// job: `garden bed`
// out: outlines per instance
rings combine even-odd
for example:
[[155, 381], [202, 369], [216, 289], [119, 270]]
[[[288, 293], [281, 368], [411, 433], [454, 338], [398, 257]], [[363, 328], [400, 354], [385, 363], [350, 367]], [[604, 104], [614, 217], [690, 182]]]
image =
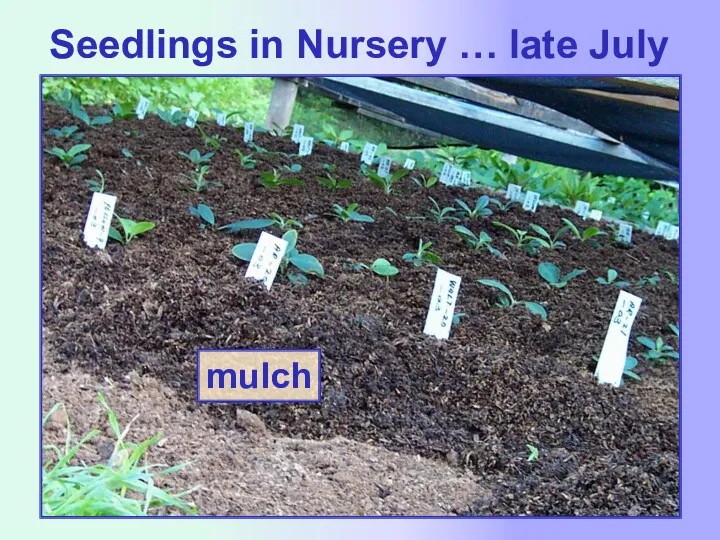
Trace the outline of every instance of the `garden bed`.
[[[636, 371], [643, 378], [614, 389], [595, 383], [593, 357], [599, 355], [619, 289], [594, 281], [613, 267], [643, 301], [633, 332], [677, 345], [668, 325], [678, 322], [678, 286], [664, 272], [678, 273], [678, 244], [637, 232], [628, 248], [603, 237], [599, 248], [566, 237], [567, 250], [542, 249], [535, 256], [501, 244], [510, 234], [490, 224], [494, 220], [528, 231], [530, 222], [555, 232], [565, 216], [581, 226], [582, 220], [558, 208], [539, 208], [535, 215], [516, 208], [464, 224], [474, 231], [486, 230], [507, 259], [471, 251], [448, 223], [407, 218], [428, 215], [431, 196], [443, 206], [452, 206], [456, 198], [473, 201], [481, 192], [437, 185], [427, 190], [404, 178], [388, 196], [359, 173], [359, 155], [346, 154], [317, 143], [311, 156], [293, 159], [306, 186], [269, 189], [258, 185], [259, 173], [291, 164], [279, 155], [257, 155], [256, 169], [244, 169], [232, 150], [239, 148], [248, 153], [239, 130], [208, 125], [207, 131], [227, 138], [212, 160], [209, 179], [223, 184], [198, 194], [186, 190], [179, 174], [189, 172], [189, 162], [178, 153], [204, 148], [198, 130], [171, 126], [152, 116], [143, 121], [121, 120], [86, 132], [85, 141], [93, 145], [80, 171], [69, 171], [50, 155], [43, 156], [43, 328], [46, 347], [53, 351], [44, 366], [45, 377], [75, 369], [123, 383], [132, 374], [157, 380], [173, 389], [177, 410], [206, 409], [216, 429], [238, 430], [236, 406], [195, 404], [195, 351], [199, 348], [321, 348], [323, 356], [323, 401], [319, 404], [246, 405], [278, 437], [324, 440], [337, 436], [469, 469], [478, 479], [478, 498], [457, 512], [484, 515], [678, 515], [678, 364], [653, 365], [642, 359]], [[310, 277], [306, 285], [296, 285], [279, 275], [270, 292], [243, 277], [248, 266], [230, 253], [234, 244], [257, 241], [258, 230], [232, 234], [206, 228], [187, 209], [201, 202], [211, 207], [220, 224], [276, 213], [302, 221], [297, 248], [316, 257], [324, 267], [326, 279]], [[122, 217], [156, 222], [156, 228], [124, 246], [111, 241], [103, 253], [85, 247], [81, 237], [91, 194], [85, 181], [99, 168], [107, 180], [106, 191], [119, 196], [115, 211]], [[421, 237], [442, 257], [441, 267], [463, 278], [455, 313], [465, 313], [446, 342], [422, 334], [436, 269], [405, 263], [401, 255], [415, 251]], [[508, 285], [517, 299], [541, 302], [549, 314], [546, 322], [519, 306], [511, 309], [494, 308], [497, 292], [474, 281], [480, 278], [495, 278]], [[564, 273], [576, 268], [587, 270], [562, 289], [549, 288], [536, 271], [541, 260], [555, 262]], [[358, 211], [373, 216], [375, 223], [343, 223], [326, 215], [335, 204], [359, 203]], [[353, 179], [351, 188], [332, 192], [318, 183], [324, 164], [336, 164], [335, 177]], [[368, 265], [383, 256], [401, 270], [388, 280], [352, 266], [359, 261]], [[43, 131], [76, 123], [62, 108], [44, 105]], [[289, 140], [256, 133], [256, 142], [269, 150], [296, 153], [298, 147]], [[640, 287], [635, 283], [658, 272], [659, 284]], [[43, 134], [43, 149], [65, 142]], [[539, 448], [539, 459], [529, 462], [527, 443]], [[232, 513], [232, 509], [200, 508], [200, 513]], [[216, 450], [210, 439], [199, 452], [211, 455]], [[632, 338], [629, 352], [637, 356], [643, 348]]]

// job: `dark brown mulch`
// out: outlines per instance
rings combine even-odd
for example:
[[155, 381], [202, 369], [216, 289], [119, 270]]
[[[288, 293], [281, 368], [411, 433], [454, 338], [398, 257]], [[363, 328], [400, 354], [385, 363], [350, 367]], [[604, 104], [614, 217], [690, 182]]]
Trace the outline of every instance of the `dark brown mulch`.
[[[530, 256], [501, 244], [508, 235], [489, 224], [492, 218], [525, 229], [533, 222], [555, 232], [571, 214], [556, 208], [540, 208], [535, 216], [516, 209], [469, 225], [474, 231], [485, 229], [509, 258], [505, 261], [469, 250], [454, 233], [452, 224], [405, 219], [429, 213], [431, 195], [445, 207], [458, 197], [470, 202], [473, 192], [437, 186], [427, 191], [406, 180], [388, 197], [359, 174], [359, 157], [316, 144], [312, 157], [296, 159], [307, 186], [269, 190], [257, 185], [259, 172], [291, 162], [278, 156], [258, 156], [257, 170], [242, 169], [231, 150], [243, 147], [242, 134], [230, 128], [207, 127], [229, 139], [213, 159], [210, 178], [223, 184], [198, 195], [183, 189], [178, 175], [191, 167], [177, 152], [203, 148], [197, 130], [174, 128], [153, 117], [141, 122], [124, 120], [85, 133], [93, 147], [81, 171], [66, 171], [51, 155], [43, 157], [43, 296], [45, 336], [60, 362], [45, 370], [77, 365], [88, 372], [122, 381], [132, 370], [162, 380], [187, 397], [178, 407], [196, 408], [194, 352], [198, 348], [322, 348], [324, 397], [321, 404], [251, 406], [272, 431], [289, 437], [323, 439], [337, 435], [468, 466], [494, 495], [477, 500], [467, 513], [501, 515], [676, 515], [678, 511], [678, 365], [653, 366], [642, 360], [637, 370], [643, 380], [617, 389], [599, 386], [592, 377], [592, 357], [598, 355], [619, 289], [594, 282], [611, 267], [632, 283], [659, 271], [660, 285], [629, 289], [644, 299], [632, 335], [660, 336], [677, 346], [667, 324], [678, 321], [678, 288], [661, 272], [678, 270], [678, 244], [635, 232], [632, 247], [622, 248], [607, 240], [597, 249], [568, 239], [569, 248]], [[274, 212], [303, 221], [297, 247], [321, 260], [328, 277], [298, 287], [279, 277], [270, 293], [243, 278], [246, 266], [229, 252], [234, 244], [256, 240], [258, 231], [237, 235], [202, 229], [187, 208], [201, 201], [211, 206], [221, 224]], [[85, 180], [98, 168], [106, 174], [108, 191], [119, 196], [118, 215], [157, 222], [157, 228], [124, 247], [111, 242], [103, 255], [84, 247], [81, 235], [90, 198]], [[403, 263], [400, 256], [416, 249], [419, 238], [430, 240], [443, 259], [442, 267], [463, 277], [456, 313], [466, 313], [448, 341], [440, 342], [421, 334], [436, 271]], [[492, 306], [495, 294], [474, 281], [482, 277], [500, 279], [520, 299], [544, 302], [550, 315], [546, 324], [520, 307], [506, 311]], [[562, 291], [547, 287], [536, 272], [541, 260], [555, 261], [565, 273], [575, 267], [588, 270]], [[341, 223], [325, 216], [334, 203], [353, 203], [376, 220], [375, 224]], [[370, 263], [377, 257], [389, 258], [402, 271], [389, 281], [346, 266], [348, 260]], [[316, 182], [324, 163], [337, 164], [336, 176], [353, 178], [353, 188], [332, 193]], [[75, 123], [64, 111], [46, 105], [42, 129]], [[288, 140], [259, 135], [255, 139], [268, 149], [293, 153], [297, 147]], [[234, 428], [235, 406], [212, 406], [218, 427]], [[527, 443], [539, 448], [540, 459], [528, 463]], [[56, 138], [43, 137], [44, 149], [57, 145]], [[638, 354], [641, 348], [633, 339], [629, 353]], [[135, 159], [123, 158], [122, 148], [130, 149]]]

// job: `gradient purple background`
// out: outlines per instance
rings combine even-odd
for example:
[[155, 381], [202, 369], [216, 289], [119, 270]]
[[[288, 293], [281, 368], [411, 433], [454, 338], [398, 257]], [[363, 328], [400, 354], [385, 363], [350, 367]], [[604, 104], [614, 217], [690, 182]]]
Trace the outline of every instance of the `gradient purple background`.
[[[656, 540], [707, 537], [715, 507], [717, 420], [708, 418], [717, 408], [718, 367], [713, 339], [717, 325], [712, 318], [718, 300], [715, 266], [708, 254], [701, 260], [702, 249], [712, 250], [710, 220], [715, 200], [720, 200], [712, 160], [717, 153], [714, 134], [709, 131], [716, 107], [717, 54], [713, 48], [719, 13], [708, 1], [702, 9], [686, 2], [607, 0], [593, 3], [567, 0], [542, 2], [467, 0], [441, 2], [426, 0], [335, 2], [311, 0], [295, 4], [271, 2], [208, 2], [207, 7], [192, 14], [199, 35], [247, 35], [250, 27], [258, 27], [290, 40], [297, 28], [321, 28], [332, 34], [397, 36], [428, 35], [449, 37], [442, 61], [436, 68], [427, 68], [424, 63], [394, 60], [300, 61], [288, 49], [283, 61], [222, 61], [207, 68], [195, 68], [190, 62], [166, 60], [164, 73], [209, 74], [415, 74], [420, 75], [481, 74], [682, 75], [682, 284], [682, 490], [682, 519], [449, 519], [438, 521], [404, 519], [392, 520], [303, 520], [281, 523], [280, 530], [291, 524], [295, 537], [370, 538], [499, 538], [524, 540], [542, 538], [595, 540], [650, 537]], [[577, 39], [581, 52], [596, 46], [601, 30], [607, 28], [615, 35], [635, 35], [640, 27], [650, 35], [670, 37], [661, 65], [651, 69], [646, 60], [594, 60], [584, 53], [570, 60], [513, 60], [509, 58], [511, 28], [519, 28], [524, 35], [552, 30], [556, 36], [569, 35]], [[154, 64], [136, 63], [133, 69], [114, 70], [112, 62], [53, 63], [54, 73], [77, 72], [79, 64], [89, 73], [122, 72], [163, 74]], [[495, 60], [462, 60], [461, 51], [496, 51]], [[162, 27], [164, 22], [145, 18], [137, 21], [137, 27]], [[96, 27], [76, 29], [98, 35], [108, 23], [99, 19]], [[243, 522], [238, 522], [238, 536], [243, 535]]]

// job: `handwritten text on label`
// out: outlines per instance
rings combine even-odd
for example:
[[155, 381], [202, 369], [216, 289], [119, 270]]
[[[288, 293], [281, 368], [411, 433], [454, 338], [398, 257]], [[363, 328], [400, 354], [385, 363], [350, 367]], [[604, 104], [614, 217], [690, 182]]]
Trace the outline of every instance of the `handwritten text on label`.
[[104, 249], [106, 246], [111, 223], [116, 202], [116, 197], [108, 194], [95, 192], [92, 198], [83, 234], [84, 241], [89, 247], [93, 248]]
[[624, 291], [620, 291], [602, 349], [595, 373], [599, 383], [611, 384], [617, 387], [621, 383], [627, 355], [627, 350], [631, 329], [643, 299]]
[[194, 128], [196, 124], [197, 120], [199, 116], [199, 112], [192, 108], [188, 114], [186, 121], [186, 126], [190, 128]]
[[146, 114], [150, 104], [149, 100], [143, 96], [141, 96], [137, 105], [136, 110], [136, 115], [138, 119], [143, 120]]
[[254, 123], [250, 122], [244, 123], [244, 128], [243, 139], [246, 144], [252, 143], [254, 136]]
[[247, 278], [252, 278], [262, 282], [268, 290], [270, 290], [288, 245], [287, 241], [283, 240], [263, 231], [261, 235], [251, 258], [249, 266], [245, 276]]
[[451, 329], [455, 306], [459, 293], [461, 278], [441, 269], [438, 269], [423, 333], [433, 336], [439, 339], [448, 339]]
[[368, 165], [372, 165], [375, 155], [377, 149], [377, 145], [370, 143], [366, 143], [361, 156], [361, 162]]

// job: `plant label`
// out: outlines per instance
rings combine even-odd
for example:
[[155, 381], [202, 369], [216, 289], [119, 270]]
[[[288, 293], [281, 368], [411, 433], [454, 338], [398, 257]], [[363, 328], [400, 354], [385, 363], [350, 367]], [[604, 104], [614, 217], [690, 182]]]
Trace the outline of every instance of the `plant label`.
[[666, 234], [665, 237], [666, 240], [679, 240], [679, 232], [680, 230], [678, 226], [676, 226], [670, 225]]
[[381, 178], [386, 178], [390, 173], [392, 161], [390, 157], [382, 157], [379, 163], [377, 173]]
[[655, 230], [654, 235], [664, 237], [666, 237], [667, 234], [671, 225], [670, 223], [663, 221], [659, 221], [657, 225]]
[[620, 291], [595, 372], [598, 382], [602, 384], [611, 384], [616, 387], [620, 386], [626, 361], [629, 338], [632, 326], [642, 303], [642, 299], [625, 291]]
[[218, 112], [216, 116], [216, 120], [218, 125], [222, 127], [226, 126], [227, 117], [226, 113], [222, 112]]
[[511, 200], [517, 201], [518, 200], [522, 200], [522, 190], [521, 186], [514, 184], [508, 184], [506, 192], [506, 199]]
[[578, 200], [575, 205], [574, 212], [579, 216], [585, 219], [590, 211], [590, 204], [587, 202]]
[[644, 220], [649, 220], [650, 216], [650, 212], [648, 211], [644, 211], [642, 214], [643, 221]]
[[596, 221], [600, 221], [602, 218], [602, 211], [595, 209], [591, 210], [588, 216], [590, 220], [591, 219]]
[[451, 182], [452, 173], [454, 168], [449, 162], [445, 162], [443, 166], [439, 180], [442, 184], [447, 185]]
[[115, 196], [103, 193], [95, 192], [93, 194], [83, 234], [83, 239], [90, 248], [105, 249], [115, 206], [117, 198]]
[[409, 170], [414, 170], [416, 164], [415, 160], [411, 159], [412, 158], [407, 158], [404, 163], [403, 168]]
[[194, 109], [191, 109], [188, 114], [186, 121], [186, 126], [190, 128], [194, 128], [196, 124], [197, 120], [199, 116], [199, 112]]
[[509, 154], [503, 154], [503, 160], [507, 162], [509, 164], [513, 165], [518, 162], [517, 161], [517, 156]]
[[311, 155], [313, 147], [314, 137], [306, 137], [302, 136], [299, 141], [299, 156], [306, 156]]
[[350, 146], [349, 142], [345, 141], [340, 143], [340, 150], [344, 152], [349, 152], [350, 148]]
[[448, 339], [453, 319], [455, 306], [459, 293], [459, 289], [461, 282], [461, 278], [441, 269], [438, 269], [423, 333], [433, 336], [439, 339]]
[[460, 186], [462, 181], [462, 171], [456, 167], [452, 167], [451, 172], [451, 177], [450, 181], [452, 186]]
[[472, 176], [470, 171], [463, 171], [461, 177], [461, 185], [466, 186], [471, 186], [472, 184]]
[[527, 191], [524, 200], [523, 206], [523, 210], [529, 211], [535, 213], [540, 199], [540, 194], [536, 192], [532, 191]]
[[252, 278], [262, 282], [266, 286], [267, 290], [270, 290], [286, 251], [288, 242], [263, 231], [261, 235], [251, 258], [248, 269], [245, 275], [246, 278]]
[[170, 109], [170, 114], [171, 116], [175, 114], [176, 112], [180, 110], [180, 108], [176, 106], [172, 106]]
[[304, 135], [304, 125], [298, 124], [294, 124], [291, 139], [294, 142], [299, 144], [300, 143], [301, 139]]
[[616, 235], [616, 239], [621, 242], [630, 245], [632, 238], [632, 225], [628, 223], [623, 222], [619, 224], [619, 227]]
[[253, 140], [254, 134], [254, 123], [250, 122], [244, 123], [244, 128], [243, 139], [246, 144], [250, 144]]
[[136, 110], [136, 115], [138, 119], [143, 120], [146, 114], [150, 104], [149, 100], [143, 96], [141, 96], [137, 105]]
[[614, 197], [609, 197], [607, 200], [608, 204], [615, 204], [616, 202], [616, 198]]
[[375, 155], [377, 149], [377, 145], [367, 142], [365, 146], [361, 155], [361, 162], [368, 165], [372, 165]]

